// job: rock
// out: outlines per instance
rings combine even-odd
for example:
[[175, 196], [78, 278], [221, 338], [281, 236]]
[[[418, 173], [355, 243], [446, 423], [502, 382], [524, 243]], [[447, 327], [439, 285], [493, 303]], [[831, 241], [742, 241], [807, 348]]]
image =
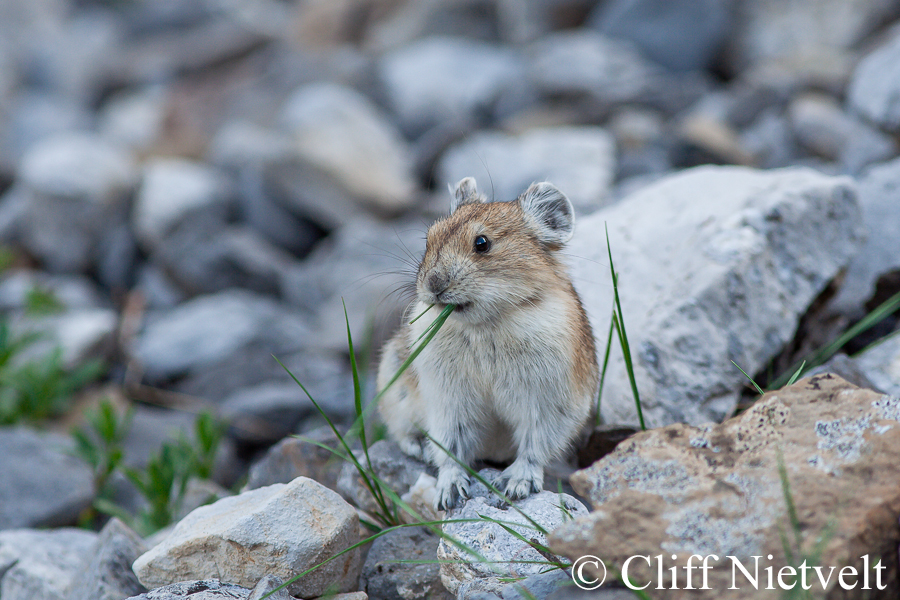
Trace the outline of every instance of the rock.
[[677, 71], [688, 71], [706, 69], [716, 57], [730, 30], [734, 2], [723, 2], [716, 0], [697, 2], [689, 0], [617, 0], [600, 4], [590, 18], [591, 25], [604, 35], [629, 41], [635, 44], [645, 56], [670, 69]]
[[6, 108], [5, 122], [0, 129], [0, 154], [4, 163], [9, 162], [10, 169], [18, 164], [33, 146], [51, 138], [76, 132], [89, 131], [93, 125], [93, 115], [79, 100], [58, 94], [22, 90], [11, 95]]
[[80, 272], [95, 264], [102, 241], [114, 231], [117, 225], [125, 221], [128, 194], [137, 175], [131, 158], [127, 153], [95, 136], [87, 134], [66, 134], [47, 139], [36, 145], [23, 157], [17, 178], [28, 198], [28, 207], [20, 231], [20, 238], [23, 245], [44, 263], [49, 270], [59, 272]]
[[[230, 424], [232, 436], [245, 443], [272, 444], [293, 433], [304, 418], [317, 412], [312, 402], [295, 382], [284, 383], [263, 383], [253, 387], [239, 390], [223, 401], [220, 409], [222, 418]], [[313, 396], [321, 404], [323, 399]]]
[[[251, 467], [245, 489], [253, 489], [278, 483], [287, 483], [301, 476], [310, 478], [333, 490], [337, 488], [337, 482], [343, 461], [333, 453], [314, 444], [297, 437], [286, 437], [269, 449], [263, 457]], [[330, 427], [324, 426], [304, 434], [301, 437], [326, 445], [336, 450], [339, 448], [339, 442]]]
[[406, 308], [403, 293], [415, 279], [414, 271], [424, 251], [425, 226], [420, 221], [402, 220], [390, 224], [366, 219], [351, 219], [314, 250], [301, 265], [290, 271], [283, 283], [282, 294], [290, 304], [316, 314], [314, 339], [318, 347], [334, 351], [347, 352], [347, 331], [342, 301], [346, 304], [352, 336], [357, 345], [365, 338], [368, 320], [376, 325], [373, 347], [380, 347], [375, 341], [386, 335], [382, 328], [395, 326], [399, 312]]
[[98, 117], [98, 129], [103, 137], [113, 142], [137, 151], [149, 151], [158, 143], [164, 132], [165, 120], [169, 112], [170, 99], [164, 88], [154, 86], [135, 92], [119, 93], [104, 104]]
[[753, 157], [754, 164], [759, 167], [768, 169], [785, 167], [795, 163], [800, 153], [791, 124], [780, 110], [771, 109], [763, 112], [756, 121], [740, 133], [741, 144]]
[[[253, 589], [247, 600], [291, 600], [291, 597], [285, 588], [279, 589], [285, 582], [277, 576], [267, 575], [261, 579]], [[275, 592], [276, 588], [279, 591]]]
[[609, 130], [615, 139], [618, 156], [617, 175], [619, 179], [648, 174], [664, 173], [671, 169], [668, 153], [669, 140], [665, 130], [663, 116], [656, 110], [624, 107], [612, 113], [608, 125]]
[[544, 600], [633, 600], [634, 594], [631, 590], [611, 588], [607, 585], [592, 591], [582, 590], [574, 585], [571, 573], [567, 570], [553, 570], [548, 572], [530, 576], [512, 583], [502, 583], [493, 578], [489, 579], [476, 579], [460, 587], [457, 597], [469, 600], [530, 600], [537, 598]]
[[900, 158], [871, 168], [858, 179], [858, 199], [862, 212], [863, 221], [868, 233], [865, 243], [850, 263], [841, 288], [830, 305], [834, 311], [855, 319], [863, 316], [865, 303], [875, 295], [877, 279], [882, 275], [900, 269], [900, 258], [895, 249], [895, 240], [900, 239], [900, 207], [896, 200], [896, 191], [900, 185]]
[[863, 373], [867, 379], [873, 383], [876, 389], [881, 390], [893, 396], [900, 396], [900, 336], [893, 335], [865, 351], [856, 357], [855, 364]]
[[114, 337], [118, 326], [118, 315], [113, 309], [95, 308], [97, 309], [67, 311], [60, 314], [43, 316], [25, 316], [11, 320], [12, 331], [22, 334], [34, 333], [40, 336], [34, 343], [22, 351], [15, 359], [21, 361], [43, 359], [58, 349], [61, 353], [62, 366], [67, 369], [73, 369], [91, 359], [100, 358], [104, 359], [110, 356]]
[[146, 590], [138, 581], [131, 569], [132, 563], [147, 550], [144, 541], [133, 531], [116, 518], [112, 518], [103, 528], [97, 538], [94, 550], [87, 556], [92, 556], [87, 567], [76, 576], [68, 597], [69, 600], [120, 600], [126, 597], [140, 594]]
[[857, 173], [869, 164], [885, 160], [897, 154], [897, 146], [889, 136], [844, 113], [836, 101], [830, 97], [818, 94], [809, 94], [798, 97], [791, 103], [789, 114], [794, 133], [800, 144], [812, 153], [825, 159], [839, 162], [851, 173]]
[[30, 297], [35, 289], [47, 292], [58, 301], [62, 308], [74, 311], [101, 308], [107, 305], [96, 285], [86, 277], [79, 275], [55, 275], [37, 271], [17, 269], [5, 272], [0, 280], [0, 310], [7, 312], [27, 311]]
[[223, 226], [229, 210], [226, 181], [214, 170], [201, 164], [181, 159], [155, 159], [146, 166], [143, 181], [137, 195], [133, 217], [133, 226], [142, 244], [151, 251], [163, 244], [169, 234], [198, 212], [208, 213], [212, 221], [221, 221]]
[[723, 164], [753, 165], [755, 159], [744, 146], [737, 132], [725, 122], [700, 114], [692, 114], [681, 119], [677, 128], [678, 141], [681, 145], [672, 161], [679, 166], [691, 166], [710, 163]]
[[60, 434], [36, 431], [23, 427], [0, 427], [0, 480], [3, 484], [0, 488], [0, 530], [22, 527], [48, 527], [73, 524], [80, 512], [89, 506], [94, 499], [93, 475], [89, 467], [73, 455], [74, 450], [71, 437]]
[[489, 184], [493, 199], [501, 201], [513, 200], [535, 181], [551, 181], [564, 192], [581, 214], [592, 212], [607, 202], [610, 188], [615, 177], [616, 161], [616, 148], [612, 137], [600, 127], [565, 127], [533, 130], [519, 136], [511, 136], [497, 132], [478, 133], [446, 152], [439, 166], [439, 185], [454, 185], [464, 177], [473, 176], [484, 185]]
[[[366, 469], [371, 463], [371, 471], [391, 490], [401, 496], [409, 491], [410, 487], [415, 484], [421, 474], [427, 470], [426, 464], [403, 453], [394, 441], [382, 440], [370, 445], [368, 452], [368, 462], [361, 451], [356, 452], [357, 458]], [[367, 512], [378, 512], [378, 506], [353, 463], [345, 461], [338, 482], [338, 490], [346, 499]]]
[[896, 99], [900, 89], [900, 64], [897, 59], [900, 55], [900, 34], [895, 34], [889, 42], [866, 56], [861, 60], [854, 71], [847, 95], [848, 105], [861, 115], [885, 130], [892, 132], [900, 131], [900, 107]]
[[400, 516], [404, 522], [412, 523], [422, 521], [436, 521], [443, 520], [444, 511], [439, 511], [434, 508], [437, 492], [436, 487], [437, 479], [423, 471], [406, 493], [401, 494], [401, 499], [422, 519], [417, 519], [415, 515], [411, 515], [404, 511]]
[[[444, 587], [440, 579], [440, 567], [436, 562], [436, 552], [440, 538], [425, 527], [399, 529], [377, 538], [370, 549], [360, 577], [361, 586], [371, 600], [437, 600], [442, 598], [448, 600], [453, 597]], [[402, 561], [433, 561], [419, 564], [400, 562]]]
[[777, 0], [747, 0], [736, 4], [737, 14], [729, 39], [729, 53], [732, 71], [739, 72], [752, 63], [771, 58], [799, 56], [830, 48], [845, 49], [853, 47], [895, 12], [897, 8], [888, 0], [825, 0], [812, 4], [801, 2], [786, 4]]
[[632, 45], [624, 41], [614, 40], [586, 29], [551, 34], [529, 46], [527, 71], [528, 83], [539, 97], [549, 102], [557, 103], [561, 100], [574, 103], [582, 118], [595, 115], [601, 119], [614, 108], [627, 104], [637, 104], [660, 109], [672, 114], [686, 108], [704, 92], [707, 85], [701, 76], [686, 74], [670, 75], [660, 67], [644, 59]]
[[[857, 388], [834, 376], [823, 374], [767, 394], [742, 414], [721, 424], [699, 427], [677, 424], [639, 434], [619, 446], [612, 454], [572, 476], [572, 486], [591, 501], [593, 512], [563, 525], [550, 535], [550, 548], [572, 559], [588, 554], [602, 556], [609, 571], [622, 570], [624, 560], [633, 555], [661, 556], [659, 568], [668, 573], [669, 565], [683, 565], [690, 554], [719, 556], [710, 560], [709, 591], [671, 592], [669, 598], [769, 598], [772, 592], [753, 588], [738, 571], [737, 587], [730, 582], [735, 559], [753, 574], [755, 556], [761, 557], [760, 569], [807, 561], [811, 565], [861, 567], [864, 554], [872, 567], [883, 556], [881, 583], [887, 585], [884, 598], [898, 594], [896, 516], [900, 510], [900, 491], [894, 483], [900, 467], [900, 399]], [[638, 559], [629, 564], [630, 581], [656, 583], [657, 566]], [[821, 584], [809, 573], [813, 594], [822, 594]], [[828, 590], [827, 598], [843, 597], [836, 585]], [[797, 508], [789, 519], [786, 498]], [[875, 572], [869, 571], [870, 581], [875, 585]], [[785, 543], [794, 558], [786, 558]], [[853, 498], [850, 511], [846, 498]]]
[[[356, 512], [335, 493], [307, 478], [301, 477], [288, 484], [278, 484], [246, 492], [197, 509], [182, 520], [162, 543], [140, 557], [134, 564], [134, 570], [142, 584], [150, 588], [216, 573], [221, 580], [248, 587], [253, 586], [265, 575], [275, 575], [285, 580], [331, 557], [358, 541], [358, 517]], [[346, 591], [355, 588], [360, 566], [359, 550], [354, 550], [294, 582], [287, 588], [292, 595], [315, 596], [323, 594], [325, 590]]]
[[297, 198], [291, 196], [279, 198], [272, 186], [272, 178], [278, 179], [272, 172], [291, 171], [288, 167], [296, 158], [294, 146], [286, 133], [273, 131], [245, 122], [230, 122], [221, 128], [210, 143], [209, 155], [212, 161], [233, 174], [242, 217], [246, 224], [275, 244], [288, 250], [299, 256], [305, 256], [321, 234], [313, 224], [294, 215], [290, 210]]
[[881, 392], [884, 392], [868, 378], [859, 364], [858, 360], [848, 357], [846, 354], [840, 353], [835, 355], [824, 363], [811, 369], [804, 374], [804, 378], [812, 377], [829, 373], [835, 375], [856, 386]]
[[413, 178], [410, 151], [400, 134], [374, 104], [353, 89], [333, 84], [314, 84], [300, 88], [288, 100], [283, 108], [282, 122], [292, 136], [292, 141], [299, 156], [329, 174], [354, 198], [361, 204], [388, 214], [399, 212], [409, 207], [414, 199], [416, 184]]
[[297, 349], [309, 335], [308, 328], [303, 319], [269, 299], [244, 291], [233, 290], [196, 298], [170, 311], [149, 316], [145, 327], [135, 342], [134, 354], [144, 368], [148, 381], [158, 382], [197, 372], [226, 360], [231, 356], [252, 347], [258, 353], [265, 352], [270, 358]]
[[[749, 373], [756, 373], [792, 338], [800, 316], [855, 252], [861, 242], [860, 217], [853, 184], [847, 179], [828, 177], [804, 168], [764, 172], [734, 167], [703, 167], [682, 172], [643, 188], [618, 203], [581, 220], [566, 251], [572, 258], [571, 276], [591, 320], [595, 335], [606, 336], [613, 301], [610, 281], [599, 274], [597, 265], [609, 263], [603, 231], [608, 226], [619, 291], [645, 418], [649, 427], [674, 422], [701, 423], [726, 417], [734, 409], [745, 377], [730, 363], [731, 359]], [[635, 404], [618, 345], [613, 349], [603, 391], [601, 411], [606, 423], [636, 423]]]
[[[450, 592], [456, 594], [468, 582], [492, 578], [499, 585], [501, 578], [519, 578], [541, 573], [554, 558], [548, 557], [519, 539], [497, 524], [482, 520], [482, 517], [503, 521], [506, 526], [538, 544], [547, 545], [546, 536], [535, 529], [535, 525], [516, 510], [506, 505], [485, 486], [474, 479], [470, 488], [471, 496], [462, 507], [448, 512], [442, 531], [488, 561], [483, 562], [458, 546], [441, 539], [437, 552], [443, 584]], [[540, 527], [552, 531], [571, 518], [586, 515], [588, 510], [576, 499], [568, 495], [543, 491], [516, 502], [516, 506]], [[499, 473], [491, 470], [482, 470], [479, 475], [492, 482]], [[458, 522], [473, 518], [476, 522]]]
[[217, 579], [209, 579], [194, 581], [184, 581], [160, 587], [149, 592], [128, 598], [126, 600], [244, 600], [249, 598], [251, 590], [240, 586], [221, 582]]
[[463, 38], [435, 37], [415, 42], [386, 54], [381, 60], [378, 69], [380, 78], [384, 86], [388, 103], [406, 134], [414, 138], [441, 122], [478, 122], [484, 113], [489, 113], [497, 99], [506, 88], [522, 77], [523, 69], [520, 58], [510, 50]]
[[26, 529], [12, 529], [0, 532], [0, 596], [5, 600], [57, 600], [68, 597], [67, 593], [72, 583], [83, 569], [97, 538], [97, 534], [79, 529], [65, 528], [54, 530], [42, 531]]

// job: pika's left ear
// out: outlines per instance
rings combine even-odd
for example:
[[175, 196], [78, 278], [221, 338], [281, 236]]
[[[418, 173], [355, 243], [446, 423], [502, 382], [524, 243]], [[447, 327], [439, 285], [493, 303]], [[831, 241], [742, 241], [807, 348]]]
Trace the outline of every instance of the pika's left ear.
[[552, 184], [548, 182], [541, 182], [532, 184], [518, 199], [527, 219], [535, 230], [540, 241], [545, 244], [552, 246], [561, 246], [572, 238], [574, 231], [574, 210], [572, 204], [565, 195]]

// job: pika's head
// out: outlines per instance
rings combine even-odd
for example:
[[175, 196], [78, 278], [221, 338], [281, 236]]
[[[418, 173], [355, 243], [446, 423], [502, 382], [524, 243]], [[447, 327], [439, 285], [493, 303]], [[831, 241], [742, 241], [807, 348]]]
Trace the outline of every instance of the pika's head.
[[419, 301], [441, 307], [450, 304], [458, 305], [454, 315], [475, 322], [499, 318], [504, 312], [537, 302], [545, 293], [569, 281], [556, 254], [574, 233], [574, 213], [571, 203], [562, 192], [548, 182], [534, 183], [515, 200], [507, 202], [488, 202], [485, 196], [478, 192], [474, 178], [465, 178], [452, 189], [451, 214], [433, 224], [428, 230], [425, 255], [418, 269], [416, 287]]

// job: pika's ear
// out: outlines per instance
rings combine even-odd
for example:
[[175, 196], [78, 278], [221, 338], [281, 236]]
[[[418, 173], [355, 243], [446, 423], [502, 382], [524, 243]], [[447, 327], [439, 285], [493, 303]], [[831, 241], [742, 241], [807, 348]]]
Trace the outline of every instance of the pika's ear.
[[532, 184], [518, 199], [527, 219], [536, 232], [539, 240], [543, 243], [552, 246], [561, 246], [572, 238], [574, 231], [574, 210], [572, 204], [565, 195], [552, 184], [548, 182], [541, 182]]
[[466, 204], [481, 203], [486, 202], [486, 197], [477, 191], [475, 178], [467, 177], [458, 182], [455, 187], [448, 184], [449, 189], [452, 197], [451, 202], [451, 214], [455, 212], [459, 207]]

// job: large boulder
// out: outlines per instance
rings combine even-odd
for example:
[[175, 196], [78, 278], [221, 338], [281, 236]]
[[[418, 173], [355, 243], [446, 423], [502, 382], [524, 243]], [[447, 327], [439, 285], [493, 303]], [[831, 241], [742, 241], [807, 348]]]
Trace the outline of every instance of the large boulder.
[[90, 561], [77, 575], [70, 591], [69, 600], [117, 600], [147, 591], [138, 581], [131, 568], [132, 563], [147, 550], [145, 543], [140, 537], [117, 518], [113, 518], [103, 528], [97, 537]]
[[[221, 581], [251, 588], [265, 575], [274, 575], [287, 580], [343, 551], [359, 540], [359, 520], [357, 512], [332, 491], [305, 477], [300, 477], [288, 484], [277, 484], [245, 492], [196, 509], [179, 522], [167, 538], [135, 561], [134, 570], [142, 584], [149, 588], [216, 575]], [[349, 591], [355, 589], [360, 567], [360, 553], [356, 548], [289, 585], [289, 592], [296, 596], [316, 596], [330, 591]]]
[[[608, 227], [624, 318], [645, 418], [649, 427], [680, 421], [697, 424], [730, 416], [746, 379], [730, 361], [755, 374], [789, 341], [808, 306], [844, 266], [862, 241], [859, 209], [852, 180], [825, 176], [808, 169], [763, 171], [734, 167], [701, 167], [667, 177], [576, 223], [576, 233], [567, 248], [574, 285], [579, 292], [601, 345], [610, 326], [613, 297], [604, 227]], [[616, 343], [603, 387], [601, 411], [606, 422], [636, 423], [636, 409], [622, 354]]]
[[[550, 548], [574, 560], [587, 554], [603, 558], [609, 573], [623, 573], [633, 585], [666, 590], [664, 598], [771, 599], [764, 568], [783, 573], [784, 582], [798, 591], [801, 568], [815, 598], [851, 598], [863, 593], [863, 570], [873, 597], [894, 598], [900, 590], [897, 577], [898, 521], [900, 510], [900, 399], [855, 387], [834, 375], [826, 374], [803, 380], [790, 387], [768, 393], [741, 415], [718, 425], [695, 426], [678, 424], [640, 433], [618, 446], [614, 452], [571, 477], [574, 488], [591, 501], [593, 512], [563, 525], [550, 535]], [[845, 581], [854, 585], [857, 592], [848, 592], [836, 581], [839, 570], [857, 568], [858, 577], [846, 573]], [[686, 591], [685, 565], [694, 553], [693, 589]], [[708, 557], [708, 590], [700, 590], [702, 557]], [[810, 568], [823, 567], [823, 578], [834, 567], [827, 591]], [[758, 589], [740, 572], [735, 560], [752, 576], [758, 571]], [[595, 565], [585, 564], [584, 573], [596, 577]], [[668, 574], [678, 572], [677, 591]], [[632, 559], [624, 573], [625, 564], [632, 555], [649, 557]], [[658, 569], [667, 575], [665, 581], [658, 581]]]

